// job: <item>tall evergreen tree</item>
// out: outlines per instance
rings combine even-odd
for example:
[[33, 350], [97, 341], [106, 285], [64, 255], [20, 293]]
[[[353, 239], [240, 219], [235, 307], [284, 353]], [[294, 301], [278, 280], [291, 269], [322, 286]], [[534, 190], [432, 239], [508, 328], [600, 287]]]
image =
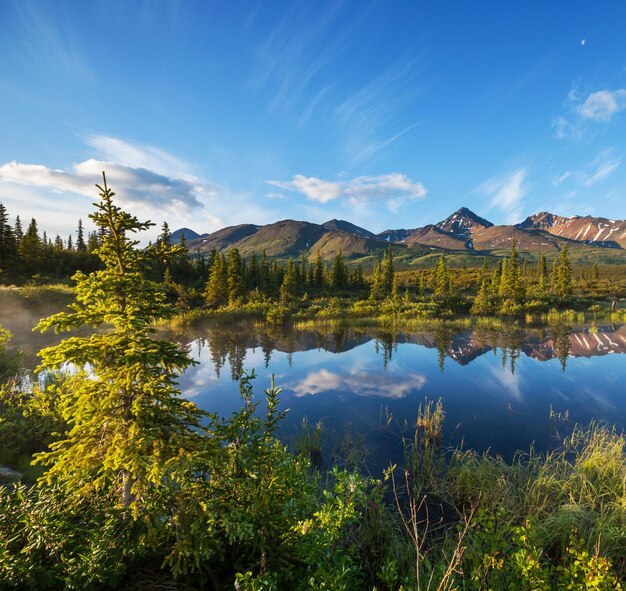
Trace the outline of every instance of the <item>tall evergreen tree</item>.
[[147, 229], [151, 222], [141, 222], [114, 205], [112, 192], [104, 180], [96, 212], [90, 215], [96, 225], [106, 231], [99, 254], [104, 268], [87, 276], [80, 272], [75, 275], [77, 302], [71, 312], [57, 314], [40, 322], [38, 328], [42, 330], [53, 328], [58, 332], [84, 326], [112, 325], [113, 329], [86, 337], [71, 337], [54, 346], [41, 351], [42, 369], [51, 370], [70, 362], [77, 370], [60, 389], [60, 409], [68, 425], [68, 432], [50, 446], [50, 451], [38, 455], [37, 460], [49, 466], [42, 479], [57, 482], [79, 496], [92, 489], [116, 490], [121, 506], [139, 506], [152, 490], [162, 487], [167, 471], [172, 473], [179, 462], [186, 462], [199, 443], [200, 412], [195, 405], [179, 397], [175, 379], [192, 361], [176, 344], [154, 338], [152, 324], [157, 320], [171, 316], [174, 310], [167, 304], [163, 286], [144, 279], [142, 271], [146, 253], [137, 249], [138, 241], [129, 239], [128, 234]]
[[41, 262], [42, 248], [43, 244], [39, 234], [36, 219], [32, 218], [27, 230], [22, 239], [19, 245], [19, 252], [20, 258], [23, 263], [27, 273], [38, 273], [41, 269]]
[[547, 283], [548, 279], [547, 270], [547, 264], [545, 255], [540, 255], [538, 262], [538, 267], [537, 271], [538, 275], [538, 290], [540, 297], [544, 297], [547, 292]]
[[19, 215], [16, 218], [14, 227], [14, 231], [15, 237], [18, 247], [21, 242], [23, 238], [23, 230], [21, 222]]
[[442, 253], [439, 258], [435, 269], [434, 288], [434, 297], [437, 299], [445, 299], [451, 295], [451, 279], [449, 269], [446, 263], [445, 254]]
[[334, 289], [344, 289], [347, 287], [348, 279], [348, 275], [343, 255], [341, 250], [339, 250], [334, 259], [331, 269], [330, 285]]
[[281, 300], [285, 303], [289, 303], [296, 299], [298, 287], [298, 269], [291, 259], [288, 260], [281, 286], [280, 287], [280, 292]]
[[471, 308], [471, 313], [480, 315], [487, 314], [492, 312], [489, 290], [489, 279], [484, 279], [481, 284], [481, 286]]
[[572, 279], [572, 271], [569, 259], [567, 244], [565, 244], [562, 249], [559, 258], [556, 274], [555, 291], [556, 295], [562, 298], [567, 298], [571, 297], [573, 292]]
[[377, 300], [381, 300], [385, 298], [387, 294], [386, 294], [384, 278], [382, 267], [382, 260], [379, 254], [377, 262], [373, 270], [371, 283], [370, 294], [370, 298]]
[[209, 279], [206, 286], [204, 294], [206, 304], [212, 307], [218, 307], [224, 305], [228, 302], [228, 277], [225, 258], [223, 254], [217, 253], [215, 257], [209, 273]]
[[504, 298], [519, 301], [522, 296], [523, 288], [520, 277], [519, 256], [516, 249], [516, 241], [512, 239], [510, 253], [508, 257], [503, 261], [501, 278], [499, 291], [499, 295]]
[[242, 300], [246, 292], [246, 278], [244, 272], [244, 267], [242, 259], [237, 248], [233, 248], [228, 251], [227, 262], [228, 301], [232, 304], [236, 303]]
[[15, 265], [17, 257], [17, 245], [14, 233], [9, 223], [7, 210], [1, 202], [0, 205], [0, 272], [12, 271], [15, 270]]
[[81, 253], [86, 251], [87, 247], [84, 238], [84, 232], [83, 228], [82, 219], [79, 219], [78, 224], [76, 242], [76, 250]]
[[258, 258], [254, 250], [250, 258], [248, 269], [247, 278], [248, 289], [253, 290], [258, 289], [260, 284], [260, 272]]
[[314, 285], [319, 289], [323, 288], [324, 269], [324, 265], [321, 256], [320, 252], [318, 251], [316, 256], [314, 276]]
[[389, 244], [382, 264], [382, 282], [385, 296], [391, 295], [393, 289], [395, 273], [393, 261], [393, 253], [391, 244]]
[[299, 283], [302, 288], [306, 287], [307, 277], [307, 255], [303, 252], [301, 256], [300, 264], [299, 269]]

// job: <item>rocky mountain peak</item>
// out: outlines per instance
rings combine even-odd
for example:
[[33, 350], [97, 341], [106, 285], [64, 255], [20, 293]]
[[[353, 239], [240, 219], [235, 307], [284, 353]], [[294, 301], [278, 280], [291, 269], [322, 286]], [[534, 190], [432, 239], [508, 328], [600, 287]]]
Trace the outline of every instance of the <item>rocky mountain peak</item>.
[[479, 216], [466, 207], [462, 207], [446, 219], [434, 225], [445, 232], [461, 236], [467, 236], [478, 230], [494, 226], [493, 223]]

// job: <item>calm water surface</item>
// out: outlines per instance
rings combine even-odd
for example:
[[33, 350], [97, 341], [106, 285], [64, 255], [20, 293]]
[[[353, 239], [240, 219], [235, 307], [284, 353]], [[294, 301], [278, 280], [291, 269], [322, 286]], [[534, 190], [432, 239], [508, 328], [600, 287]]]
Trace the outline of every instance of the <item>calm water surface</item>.
[[[184, 394], [203, 408], [227, 415], [241, 407], [237, 379], [242, 370], [255, 372], [254, 390], [260, 401], [273, 373], [277, 384], [282, 387], [281, 406], [289, 411], [279, 433], [285, 441], [292, 442], [305, 416], [311, 423], [324, 422], [324, 457], [327, 462], [342, 457], [342, 444], [349, 440], [354, 448], [364, 452], [367, 463], [375, 470], [402, 459], [402, 434], [410, 434], [420, 403], [441, 398], [445, 407], [444, 443], [500, 453], [509, 459], [517, 449], [528, 450], [532, 442], [541, 451], [554, 447], [571, 429], [573, 424], [598, 420], [621, 426], [626, 423], [626, 325], [568, 326], [527, 329], [513, 326], [456, 330], [450, 328], [408, 333], [393, 333], [377, 330], [299, 330], [284, 328], [260, 328], [246, 324], [231, 326], [200, 325], [167, 335], [190, 347], [191, 354], [199, 363], [182, 376], [180, 382]], [[46, 311], [1, 307], [0, 322], [14, 333], [13, 343], [25, 351], [24, 362], [30, 369], [37, 364], [36, 351], [61, 339], [62, 335], [32, 333], [31, 328]]]
[[626, 414], [626, 325], [608, 325], [525, 329], [512, 326], [495, 329], [440, 329], [430, 332], [388, 334], [384, 331], [265, 329], [245, 326], [223, 328], [198, 327], [177, 338], [186, 344], [199, 364], [189, 369], [179, 381], [185, 395], [205, 409], [227, 415], [240, 407], [237, 378], [242, 370], [256, 372], [255, 392], [260, 400], [273, 375], [282, 389], [281, 406], [289, 411], [280, 432], [286, 441], [292, 440], [305, 416], [311, 424], [322, 420], [325, 431], [324, 455], [328, 461], [339, 451], [346, 436], [365, 451], [368, 464], [376, 469], [401, 460], [401, 434], [411, 432], [420, 402], [442, 398], [446, 415], [443, 443], [490, 451], [510, 458], [517, 449], [528, 450], [531, 444], [542, 451], [554, 447], [576, 422], [586, 424], [595, 419], [622, 426]]

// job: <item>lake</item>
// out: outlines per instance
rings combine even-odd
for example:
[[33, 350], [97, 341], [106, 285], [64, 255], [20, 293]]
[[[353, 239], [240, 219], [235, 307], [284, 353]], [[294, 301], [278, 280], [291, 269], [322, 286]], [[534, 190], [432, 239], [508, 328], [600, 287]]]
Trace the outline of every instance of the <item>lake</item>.
[[[379, 329], [331, 329], [327, 327], [299, 330], [292, 327], [262, 327], [251, 324], [222, 325], [203, 323], [164, 335], [190, 347], [190, 354], [200, 363], [188, 369], [179, 381], [184, 394], [204, 409], [227, 415], [241, 407], [237, 379], [242, 370], [255, 372], [254, 388], [257, 400], [263, 401], [263, 389], [269, 386], [272, 374], [281, 389], [281, 407], [289, 410], [279, 434], [287, 442], [293, 442], [305, 416], [311, 424], [323, 422], [323, 456], [328, 465], [354, 451], [376, 474], [390, 463], [402, 461], [402, 435], [410, 436], [420, 403], [442, 399], [446, 415], [443, 437], [444, 445], [462, 445], [481, 451], [489, 450], [510, 459], [516, 450], [528, 450], [532, 443], [538, 450], [550, 450], [570, 432], [574, 423], [588, 424], [592, 419], [622, 426], [626, 416], [626, 324], [608, 324], [527, 328], [505, 323], [491, 327], [457, 328], [440, 326], [432, 330], [396, 332]], [[32, 333], [31, 329], [42, 313], [39, 309], [1, 307], [0, 323], [14, 332], [13, 344], [25, 350], [24, 363], [29, 368], [36, 366], [36, 350], [58, 341], [61, 335]]]
[[188, 369], [179, 382], [184, 394], [203, 408], [227, 415], [240, 407], [237, 378], [243, 370], [257, 374], [254, 383], [256, 398], [261, 401], [273, 375], [281, 390], [281, 407], [289, 410], [279, 433], [287, 442], [294, 439], [305, 416], [311, 425], [321, 420], [324, 428], [324, 455], [326, 462], [341, 459], [347, 447], [363, 454], [365, 462], [375, 472], [402, 459], [402, 435], [411, 436], [419, 405], [426, 400], [442, 400], [446, 415], [443, 437], [444, 445], [458, 445], [511, 458], [516, 450], [529, 450], [532, 443], [538, 451], [554, 448], [577, 422], [585, 425], [594, 420], [622, 426], [626, 411], [626, 325], [573, 326], [521, 328], [512, 324], [488, 328], [448, 328], [406, 333], [379, 330], [260, 328], [251, 324], [220, 327], [206, 325], [187, 330], [184, 336], [179, 335], [199, 364]]

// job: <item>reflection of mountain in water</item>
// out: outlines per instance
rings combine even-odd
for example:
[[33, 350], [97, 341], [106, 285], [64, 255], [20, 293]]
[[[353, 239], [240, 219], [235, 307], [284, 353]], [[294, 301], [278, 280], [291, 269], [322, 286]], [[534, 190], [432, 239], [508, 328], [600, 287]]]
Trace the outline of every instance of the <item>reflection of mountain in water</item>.
[[269, 328], [250, 325], [196, 327], [178, 339], [188, 341], [192, 339], [192, 353], [207, 346], [218, 373], [227, 361], [230, 365], [233, 379], [237, 379], [241, 372], [247, 351], [261, 349], [267, 366], [274, 351], [290, 354], [313, 350], [322, 350], [333, 353], [348, 351], [373, 340], [386, 365], [393, 355], [398, 344], [411, 344], [438, 350], [442, 370], [445, 358], [449, 358], [462, 365], [467, 365], [487, 352], [501, 350], [504, 365], [508, 359], [514, 372], [514, 362], [522, 353], [531, 358], [542, 361], [559, 358], [564, 368], [568, 357], [588, 357], [619, 353], [626, 354], [626, 324], [614, 325], [571, 327], [550, 327], [538, 329], [527, 329], [514, 326], [483, 327], [458, 330], [442, 327], [426, 332], [398, 333], [372, 328], [366, 331], [353, 328], [296, 330], [292, 327]]

